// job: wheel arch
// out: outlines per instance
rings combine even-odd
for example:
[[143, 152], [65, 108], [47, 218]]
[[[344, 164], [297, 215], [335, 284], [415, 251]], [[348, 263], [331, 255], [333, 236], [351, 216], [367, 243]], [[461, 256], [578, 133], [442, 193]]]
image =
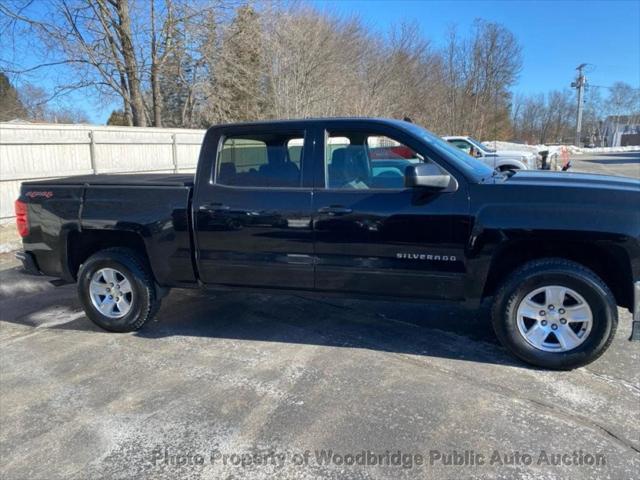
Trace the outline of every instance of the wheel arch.
[[125, 230], [98, 230], [84, 229], [81, 231], [76, 231], [70, 232], [67, 238], [67, 266], [69, 273], [74, 280], [77, 280], [78, 271], [83, 262], [92, 255], [102, 250], [116, 247], [127, 248], [135, 252], [146, 264], [150, 271], [152, 271], [147, 253], [146, 245], [142, 236], [136, 232]]
[[628, 255], [624, 249], [616, 245], [584, 242], [564, 242], [560, 244], [545, 242], [535, 239], [528, 239], [509, 242], [495, 253], [492, 259], [482, 295], [483, 298], [493, 296], [505, 278], [522, 265], [532, 260], [554, 257], [573, 261], [580, 264], [596, 273], [612, 291], [617, 305], [631, 309], [633, 304], [632, 274]]

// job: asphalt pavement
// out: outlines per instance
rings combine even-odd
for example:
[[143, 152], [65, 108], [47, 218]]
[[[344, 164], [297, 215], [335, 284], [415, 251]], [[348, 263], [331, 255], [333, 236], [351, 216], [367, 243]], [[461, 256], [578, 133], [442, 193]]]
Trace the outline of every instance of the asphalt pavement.
[[571, 160], [572, 166], [570, 171], [593, 173], [608, 175], [613, 175], [626, 176], [640, 179], [640, 151], [635, 152], [627, 152], [603, 154], [592, 154], [572, 155]]
[[37, 480], [105, 478], [195, 479], [270, 479], [489, 478], [520, 479], [636, 478], [640, 467], [640, 352], [639, 343], [629, 341], [631, 314], [620, 309], [620, 327], [612, 347], [596, 364], [570, 372], [539, 371], [516, 360], [498, 345], [489, 325], [487, 310], [473, 311], [416, 304], [241, 294], [214, 294], [195, 291], [174, 291], [166, 298], [156, 321], [134, 334], [111, 334], [98, 329], [82, 314], [73, 285], [54, 287], [43, 277], [26, 276], [6, 259], [0, 277], [0, 460], [0, 478]]

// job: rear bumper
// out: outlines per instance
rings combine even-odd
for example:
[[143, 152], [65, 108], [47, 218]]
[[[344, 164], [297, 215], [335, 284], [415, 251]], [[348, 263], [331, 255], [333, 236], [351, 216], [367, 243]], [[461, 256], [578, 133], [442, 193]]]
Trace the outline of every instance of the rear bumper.
[[634, 295], [633, 314], [632, 333], [630, 339], [636, 341], [640, 341], [640, 281], [636, 281], [634, 284]]
[[35, 257], [32, 253], [23, 251], [18, 251], [15, 255], [16, 258], [21, 261], [24, 269], [27, 273], [35, 275], [42, 275], [38, 267]]

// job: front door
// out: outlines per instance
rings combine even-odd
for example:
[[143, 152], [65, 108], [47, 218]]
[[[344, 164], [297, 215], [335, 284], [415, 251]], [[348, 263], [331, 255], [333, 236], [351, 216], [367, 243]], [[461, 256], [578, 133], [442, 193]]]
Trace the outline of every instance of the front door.
[[197, 259], [201, 280], [208, 285], [237, 285], [276, 288], [313, 288], [313, 234], [311, 222], [312, 194], [310, 175], [305, 176], [305, 168], [312, 153], [312, 144], [307, 141], [305, 131], [278, 127], [260, 129], [239, 126], [222, 128], [212, 140], [218, 147], [208, 149], [216, 154], [210, 181], [200, 183], [194, 202]]
[[429, 153], [418, 149], [408, 135], [396, 132], [394, 138], [382, 128], [362, 129], [355, 125], [324, 133], [324, 151], [316, 154], [316, 162], [323, 162], [323, 168], [317, 170], [313, 204], [316, 240], [315, 249], [317, 260], [315, 286], [317, 290], [428, 298], [462, 299], [466, 269], [465, 250], [470, 230], [466, 182], [459, 178], [443, 191], [404, 188], [404, 173], [407, 166], [418, 163], [429, 163], [435, 175], [444, 173], [443, 169], [429, 157]]

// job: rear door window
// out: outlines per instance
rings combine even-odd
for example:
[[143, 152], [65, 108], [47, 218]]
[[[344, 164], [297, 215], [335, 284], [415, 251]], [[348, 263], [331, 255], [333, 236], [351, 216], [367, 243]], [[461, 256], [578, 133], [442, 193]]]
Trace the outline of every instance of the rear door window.
[[225, 138], [216, 163], [217, 167], [215, 178], [215, 183], [219, 185], [249, 187], [260, 187], [293, 188], [301, 186], [301, 174], [304, 138], [303, 134], [263, 134], [255, 135], [229, 136]]
[[295, 164], [300, 170], [301, 168], [302, 154], [303, 152], [304, 138], [291, 138], [287, 143], [287, 147], [289, 160]]

